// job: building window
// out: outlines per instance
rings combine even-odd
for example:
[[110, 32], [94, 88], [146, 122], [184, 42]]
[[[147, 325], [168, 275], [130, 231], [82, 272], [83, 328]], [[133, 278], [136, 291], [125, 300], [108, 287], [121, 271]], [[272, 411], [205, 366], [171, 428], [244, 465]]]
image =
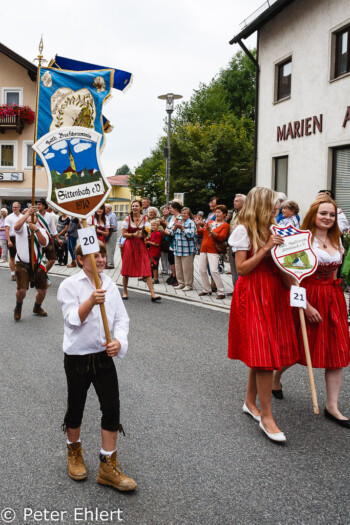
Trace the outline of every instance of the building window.
[[335, 195], [338, 207], [342, 209], [349, 220], [350, 216], [350, 145], [339, 148], [335, 148], [333, 151], [333, 162], [332, 185], [332, 189]]
[[22, 163], [23, 169], [31, 169], [33, 165], [33, 151], [32, 147], [33, 141], [23, 141]]
[[276, 65], [276, 86], [275, 101], [281, 100], [291, 96], [291, 91], [292, 69], [292, 61], [291, 57], [286, 60]]
[[348, 28], [343, 29], [335, 34], [335, 78], [350, 72], [350, 26], [346, 27]]
[[17, 169], [17, 142], [13, 141], [6, 142], [4, 141], [0, 141], [0, 166], [3, 168], [8, 168]]
[[274, 190], [278, 192], [282, 192], [288, 194], [287, 190], [288, 186], [288, 156], [281, 157], [274, 157]]
[[3, 104], [10, 104], [23, 105], [23, 88], [2, 88], [2, 98]]

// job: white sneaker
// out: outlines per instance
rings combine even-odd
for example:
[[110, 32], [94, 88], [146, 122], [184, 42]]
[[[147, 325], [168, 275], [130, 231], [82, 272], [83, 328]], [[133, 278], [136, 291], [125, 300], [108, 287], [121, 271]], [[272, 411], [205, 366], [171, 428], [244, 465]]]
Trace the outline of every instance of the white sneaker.
[[185, 285], [182, 284], [172, 287], [177, 290], [184, 289], [185, 287]]
[[183, 289], [184, 293], [185, 291], [189, 291], [193, 290], [193, 288], [189, 286], [185, 286]]

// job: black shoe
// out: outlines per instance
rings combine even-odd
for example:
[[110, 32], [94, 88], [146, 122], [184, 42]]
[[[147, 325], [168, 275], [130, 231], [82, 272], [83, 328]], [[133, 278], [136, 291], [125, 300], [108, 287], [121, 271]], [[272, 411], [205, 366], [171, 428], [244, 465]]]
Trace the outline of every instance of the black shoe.
[[157, 297], [151, 297], [151, 301], [153, 302], [160, 301], [161, 299], [161, 297], [159, 296], [155, 296]]
[[173, 283], [176, 279], [172, 276], [170, 276], [166, 281], [167, 284], [173, 284]]
[[350, 430], [350, 421], [349, 419], [345, 420], [339, 419], [337, 418], [328, 411], [326, 407], [324, 410], [324, 413], [325, 417], [336, 423], [342, 427], [345, 428], [349, 428]]
[[284, 398], [282, 389], [282, 385], [281, 384], [281, 389], [276, 390], [272, 390], [272, 395], [277, 399], [283, 400], [282, 399]]
[[122, 300], [125, 300], [123, 301], [128, 300], [128, 296], [122, 296]]

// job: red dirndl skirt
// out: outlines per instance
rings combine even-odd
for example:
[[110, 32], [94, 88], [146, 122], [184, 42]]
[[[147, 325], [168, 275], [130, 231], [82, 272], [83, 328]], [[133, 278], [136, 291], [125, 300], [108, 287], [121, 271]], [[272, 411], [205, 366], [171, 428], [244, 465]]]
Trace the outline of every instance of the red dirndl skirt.
[[228, 350], [228, 357], [242, 361], [251, 368], [258, 368], [264, 370], [272, 370], [279, 369], [283, 366], [290, 366], [299, 361], [299, 356], [296, 333], [293, 320], [292, 309], [289, 304], [289, 291], [282, 283], [279, 271], [269, 255], [252, 272], [243, 277], [239, 277], [234, 290], [231, 306], [228, 337], [229, 341]]
[[[311, 361], [314, 368], [320, 368], [335, 369], [348, 366], [350, 359], [350, 345], [349, 330], [347, 316], [347, 309], [344, 294], [341, 288], [339, 280], [321, 280], [312, 275], [301, 283], [306, 289], [306, 293], [307, 299], [311, 306], [317, 309], [322, 318], [322, 322], [318, 323], [310, 323], [306, 318], [306, 325], [310, 350]], [[297, 327], [297, 333], [300, 351], [300, 364], [306, 365], [306, 360], [300, 322], [298, 317], [295, 316]]]
[[152, 274], [149, 257], [149, 253], [144, 242], [143, 238], [134, 237], [132, 238], [127, 238], [124, 244], [123, 250], [122, 263], [121, 275], [129, 277], [145, 277], [152, 276]]

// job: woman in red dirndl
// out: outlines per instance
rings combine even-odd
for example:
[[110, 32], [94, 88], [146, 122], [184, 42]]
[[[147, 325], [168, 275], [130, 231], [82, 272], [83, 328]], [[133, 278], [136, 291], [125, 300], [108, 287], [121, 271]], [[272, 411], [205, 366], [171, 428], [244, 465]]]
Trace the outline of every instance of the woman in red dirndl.
[[127, 287], [129, 277], [143, 277], [146, 281], [150, 291], [152, 303], [161, 299], [161, 297], [155, 295], [152, 278], [152, 274], [149, 257], [149, 253], [146, 246], [142, 230], [146, 225], [149, 226], [145, 218], [141, 213], [141, 201], [135, 199], [132, 203], [132, 210], [130, 214], [123, 223], [122, 233], [126, 240], [123, 249], [121, 276], [123, 276], [123, 300], [128, 300], [128, 292]]
[[[318, 268], [313, 275], [303, 280], [302, 285], [306, 288], [307, 308], [305, 312], [306, 318], [306, 325], [310, 350], [311, 361], [314, 368], [324, 368], [327, 396], [326, 406], [324, 412], [326, 417], [343, 427], [350, 429], [350, 420], [340, 413], [338, 406], [338, 400], [342, 382], [343, 368], [348, 366], [350, 361], [350, 342], [346, 302], [337, 275], [337, 271], [342, 261], [344, 251], [340, 240], [341, 234], [337, 222], [337, 204], [328, 195], [322, 195], [311, 206], [301, 226], [303, 230], [310, 230], [312, 234], [313, 249], [318, 259]], [[300, 364], [306, 365], [306, 360], [300, 324], [298, 321], [297, 334], [301, 351]]]
[[[274, 370], [294, 364], [299, 358], [297, 342], [287, 288], [281, 280], [286, 279], [274, 264], [271, 255], [271, 249], [276, 245], [284, 243], [280, 235], [271, 235], [269, 228], [273, 223], [277, 208], [275, 204], [277, 195], [271, 189], [256, 187], [249, 192], [239, 218], [239, 224], [230, 236], [229, 243], [235, 253], [235, 259], [239, 277], [233, 293], [229, 325], [229, 341], [228, 358], [241, 360], [250, 367], [246, 397], [243, 410], [259, 422], [260, 427], [271, 440], [280, 442], [287, 441], [284, 433], [280, 431], [272, 415], [271, 406], [272, 375]], [[258, 394], [261, 410], [255, 405]]]

